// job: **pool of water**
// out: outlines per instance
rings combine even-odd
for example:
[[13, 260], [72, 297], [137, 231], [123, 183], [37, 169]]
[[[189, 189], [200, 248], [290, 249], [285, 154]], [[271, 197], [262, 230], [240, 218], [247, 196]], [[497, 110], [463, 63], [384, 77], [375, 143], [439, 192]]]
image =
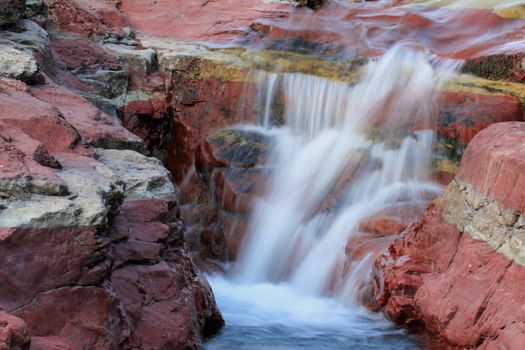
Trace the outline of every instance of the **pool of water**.
[[362, 307], [350, 308], [343, 305], [334, 299], [311, 296], [298, 291], [286, 284], [256, 283], [245, 283], [220, 277], [210, 277], [210, 281], [220, 308], [226, 321], [226, 326], [219, 335], [204, 344], [204, 349], [211, 350], [286, 350], [299, 349], [326, 350], [349, 349], [422, 349], [421, 345], [416, 337], [401, 329], [395, 327], [380, 314], [371, 313]]

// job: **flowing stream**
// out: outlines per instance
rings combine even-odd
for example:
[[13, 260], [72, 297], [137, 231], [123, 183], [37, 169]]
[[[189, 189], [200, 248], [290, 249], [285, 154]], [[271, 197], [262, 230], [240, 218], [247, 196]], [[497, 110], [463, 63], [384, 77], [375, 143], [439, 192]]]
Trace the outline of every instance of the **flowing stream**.
[[[387, 247], [391, 240], [371, 240], [359, 254], [351, 253], [360, 240], [359, 224], [374, 215], [402, 210], [421, 214], [427, 204], [441, 193], [442, 187], [431, 180], [433, 146], [436, 136], [432, 124], [437, 96], [442, 85], [458, 72], [461, 61], [432, 55], [421, 45], [409, 40], [388, 46], [384, 53], [364, 66], [353, 83], [297, 73], [258, 72], [259, 89], [258, 93], [259, 117], [249, 128], [271, 136], [275, 142], [269, 162], [273, 170], [265, 195], [259, 201], [251, 218], [249, 231], [229, 277], [210, 276], [210, 282], [227, 323], [223, 332], [206, 344], [206, 349], [416, 349], [422, 347], [417, 338], [394, 326], [378, 313], [372, 313], [362, 306], [363, 297], [369, 292], [373, 261], [379, 252]], [[300, 20], [299, 25], [311, 22]], [[516, 2], [506, 1], [509, 6]]]

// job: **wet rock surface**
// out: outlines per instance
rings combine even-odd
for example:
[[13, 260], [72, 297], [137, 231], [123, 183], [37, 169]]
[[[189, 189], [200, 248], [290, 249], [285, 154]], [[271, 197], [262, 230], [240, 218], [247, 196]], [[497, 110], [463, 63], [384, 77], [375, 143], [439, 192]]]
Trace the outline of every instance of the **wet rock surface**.
[[196, 153], [196, 161], [195, 165], [198, 176], [194, 179], [195, 183], [186, 188], [189, 203], [183, 207], [183, 215], [188, 226], [188, 240], [191, 247], [199, 261], [205, 261], [211, 259], [218, 262], [223, 261], [234, 260], [246, 235], [249, 218], [254, 209], [255, 201], [263, 194], [266, 180], [270, 174], [268, 159], [272, 143], [271, 137], [263, 134], [259, 131], [254, 131], [238, 129], [225, 129], [213, 133], [200, 143]]

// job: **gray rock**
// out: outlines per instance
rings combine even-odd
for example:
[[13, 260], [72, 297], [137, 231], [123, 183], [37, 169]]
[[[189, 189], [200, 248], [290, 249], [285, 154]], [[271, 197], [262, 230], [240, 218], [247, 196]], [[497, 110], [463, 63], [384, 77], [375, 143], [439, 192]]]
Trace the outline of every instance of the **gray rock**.
[[2, 202], [4, 208], [0, 212], [0, 227], [50, 228], [76, 226], [97, 226], [107, 223], [108, 215], [116, 210], [123, 196], [123, 182], [116, 177], [110, 178], [107, 174], [112, 172], [108, 168], [93, 159], [80, 156], [70, 156], [60, 159], [65, 169], [55, 172], [67, 187], [67, 192], [55, 196], [33, 193], [29, 196], [19, 200]]
[[33, 17], [37, 16], [42, 15], [46, 12], [46, 7], [43, 0], [26, 0], [26, 13], [28, 17]]
[[104, 47], [116, 55], [124, 59], [128, 63], [130, 71], [134, 72], [138, 72], [146, 74], [154, 70], [157, 64], [157, 54], [155, 50], [150, 48], [146, 49], [136, 49], [132, 46], [126, 45], [106, 44]]
[[13, 24], [17, 22], [25, 16], [25, 0], [0, 0], [0, 26], [3, 26]]
[[10, 45], [16, 48], [37, 53], [41, 55], [45, 55], [49, 49], [49, 36], [47, 32], [34, 22], [29, 20], [22, 20], [14, 27], [8, 28], [11, 30], [0, 31], [0, 44]]
[[0, 45], [0, 76], [21, 80], [27, 82], [35, 82], [38, 72], [37, 62], [32, 54], [22, 50], [6, 45]]
[[[49, 228], [77, 226], [98, 226], [106, 224], [110, 216], [117, 211], [124, 197], [131, 199], [148, 199], [171, 195], [175, 193], [175, 188], [171, 181], [170, 175], [158, 159], [146, 157], [136, 151], [96, 149], [97, 160], [73, 154], [56, 154], [57, 158], [63, 166], [63, 170], [57, 170], [56, 174], [62, 183], [50, 181], [43, 181], [37, 184], [41, 189], [37, 191], [24, 191], [26, 196], [12, 197], [8, 199], [0, 199], [0, 227]], [[7, 190], [13, 190], [11, 186], [20, 185], [13, 183]]]
[[112, 181], [122, 181], [124, 185], [124, 191], [126, 198], [137, 199], [144, 199], [160, 197], [170, 195], [175, 193], [175, 188], [171, 181], [171, 175], [158, 159], [145, 156], [134, 151], [126, 150], [119, 150], [97, 149], [97, 160], [111, 170], [105, 176]]

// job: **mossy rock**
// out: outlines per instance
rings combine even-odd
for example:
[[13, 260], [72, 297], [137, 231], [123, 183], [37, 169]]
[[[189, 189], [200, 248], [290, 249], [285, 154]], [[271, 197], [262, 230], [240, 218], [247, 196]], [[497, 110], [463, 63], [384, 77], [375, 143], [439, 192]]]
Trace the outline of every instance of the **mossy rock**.
[[251, 131], [239, 129], [227, 129], [216, 132], [207, 138], [207, 142], [215, 148], [214, 152], [217, 157], [226, 161], [234, 167], [247, 168], [264, 164], [268, 156], [272, 141], [271, 137], [256, 131]]

